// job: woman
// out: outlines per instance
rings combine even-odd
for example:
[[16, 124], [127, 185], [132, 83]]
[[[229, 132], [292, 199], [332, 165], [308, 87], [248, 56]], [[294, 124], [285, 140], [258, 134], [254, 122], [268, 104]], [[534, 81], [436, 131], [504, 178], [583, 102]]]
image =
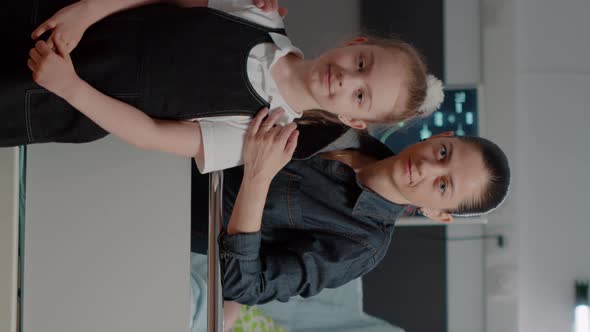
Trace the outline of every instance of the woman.
[[507, 195], [510, 179], [508, 160], [500, 148], [486, 139], [474, 137], [454, 137], [448, 134], [439, 135], [410, 146], [394, 157], [383, 144], [366, 136], [362, 139], [358, 150], [341, 150], [314, 156], [306, 160], [293, 160], [279, 171], [281, 165], [286, 164], [285, 145], [288, 140], [272, 141], [273, 132], [267, 133], [270, 123], [266, 123], [258, 130], [262, 117], [256, 116], [244, 150], [245, 164], [243, 171], [239, 168], [225, 171], [224, 200], [224, 228], [219, 238], [224, 299], [246, 304], [264, 303], [272, 300], [287, 301], [291, 296], [300, 295], [306, 297], [316, 294], [324, 288], [337, 287], [372, 270], [381, 260], [387, 251], [396, 221], [407, 204], [417, 206], [426, 217], [448, 223], [456, 216], [487, 214], [501, 204]]

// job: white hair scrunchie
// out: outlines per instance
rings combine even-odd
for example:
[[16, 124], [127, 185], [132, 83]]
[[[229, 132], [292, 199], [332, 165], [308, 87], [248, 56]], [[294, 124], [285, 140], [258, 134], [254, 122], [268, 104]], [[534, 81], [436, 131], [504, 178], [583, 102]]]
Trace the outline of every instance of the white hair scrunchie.
[[427, 117], [440, 107], [444, 99], [443, 83], [437, 78], [430, 74], [427, 77], [427, 89], [426, 96], [422, 104], [418, 109], [421, 117]]

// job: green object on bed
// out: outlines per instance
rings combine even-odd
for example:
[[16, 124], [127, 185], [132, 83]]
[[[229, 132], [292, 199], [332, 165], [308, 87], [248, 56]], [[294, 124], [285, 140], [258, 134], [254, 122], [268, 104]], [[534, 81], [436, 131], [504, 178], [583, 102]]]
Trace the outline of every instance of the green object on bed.
[[364, 313], [362, 309], [362, 279], [356, 279], [336, 289], [325, 289], [319, 294], [311, 298], [293, 297], [286, 303], [274, 301], [267, 304], [252, 307], [242, 306], [240, 316], [232, 332], [336, 332], [403, 332], [403, 330], [383, 320]]
[[234, 328], [230, 331], [235, 332], [286, 332], [287, 330], [282, 327], [277, 325], [273, 319], [269, 316], [263, 313], [260, 309], [255, 306], [251, 307], [252, 306], [241, 305], [240, 315], [236, 322]]
[[[286, 303], [275, 301], [262, 305], [251, 307], [242, 306], [237, 322], [232, 331], [237, 332], [263, 331], [274, 332], [397, 332], [403, 332], [403, 330], [381, 319], [369, 315], [363, 312], [362, 303], [362, 283], [360, 278], [334, 289], [326, 289], [311, 298], [293, 297]], [[191, 316], [193, 332], [206, 331], [206, 302], [207, 256], [191, 253], [191, 268], [193, 305]]]

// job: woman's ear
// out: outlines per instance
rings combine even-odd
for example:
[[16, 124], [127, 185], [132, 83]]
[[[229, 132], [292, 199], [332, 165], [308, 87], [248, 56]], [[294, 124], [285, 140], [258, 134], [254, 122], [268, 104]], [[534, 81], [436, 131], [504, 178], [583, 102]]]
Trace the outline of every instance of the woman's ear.
[[427, 209], [421, 208], [420, 211], [424, 216], [432, 220], [438, 221], [444, 223], [449, 223], [453, 221], [453, 216], [450, 214], [441, 210], [429, 209]]
[[349, 41], [348, 41], [346, 45], [348, 46], [360, 44], [364, 44], [368, 42], [368, 38], [366, 37], [357, 37], [353, 39]]
[[362, 120], [352, 119], [346, 116], [342, 115], [338, 115], [338, 119], [343, 123], [348, 126], [355, 129], [363, 130], [367, 128], [367, 126], [366, 122]]

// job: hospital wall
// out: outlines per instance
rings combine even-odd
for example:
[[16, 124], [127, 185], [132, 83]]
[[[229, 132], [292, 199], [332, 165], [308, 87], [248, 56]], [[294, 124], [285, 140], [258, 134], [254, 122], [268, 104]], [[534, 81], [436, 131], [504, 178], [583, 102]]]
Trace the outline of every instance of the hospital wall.
[[486, 313], [487, 331], [570, 331], [573, 323], [574, 278], [590, 278], [590, 224], [588, 214], [590, 177], [588, 173], [590, 158], [588, 123], [590, 119], [590, 25], [587, 16], [590, 11], [590, 2], [582, 0], [569, 0], [557, 2], [546, 0], [482, 0], [483, 75], [487, 134], [507, 150], [513, 163], [514, 183], [507, 205], [489, 218], [489, 233], [503, 232], [508, 236], [506, 250], [487, 248], [486, 259], [487, 308]]

